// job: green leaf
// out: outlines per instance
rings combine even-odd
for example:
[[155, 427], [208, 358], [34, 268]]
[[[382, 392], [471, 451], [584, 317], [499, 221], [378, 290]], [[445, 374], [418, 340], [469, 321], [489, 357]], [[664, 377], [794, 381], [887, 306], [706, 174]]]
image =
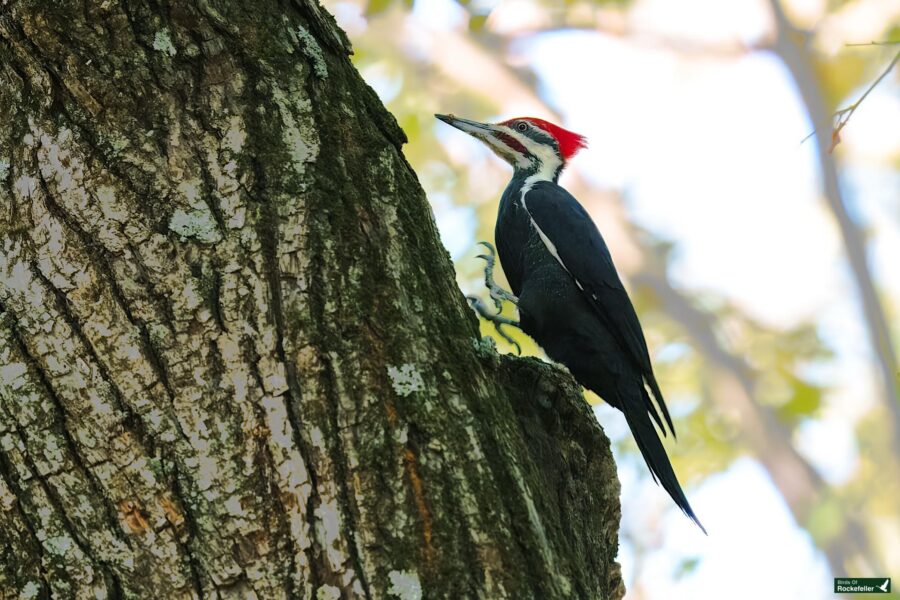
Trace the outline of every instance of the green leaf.
[[377, 15], [384, 12], [392, 5], [394, 0], [369, 0], [366, 6], [364, 14], [368, 17]]
[[681, 579], [695, 571], [700, 562], [699, 557], [693, 557], [681, 561], [676, 568], [673, 577], [677, 580]]
[[482, 31], [485, 25], [488, 15], [472, 15], [470, 16], [468, 25], [471, 32], [477, 32]]
[[791, 377], [790, 384], [792, 388], [792, 394], [790, 399], [778, 408], [779, 415], [784, 421], [795, 422], [801, 418], [810, 416], [816, 413], [821, 406], [822, 396], [822, 392], [821, 388], [810, 384], [798, 378]]

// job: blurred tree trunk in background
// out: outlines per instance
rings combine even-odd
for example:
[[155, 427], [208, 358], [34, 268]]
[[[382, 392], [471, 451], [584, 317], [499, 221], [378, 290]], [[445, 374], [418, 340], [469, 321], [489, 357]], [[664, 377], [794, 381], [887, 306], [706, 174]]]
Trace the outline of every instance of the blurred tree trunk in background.
[[619, 598], [623, 592], [616, 557], [620, 491], [607, 441], [568, 374], [538, 361], [500, 357], [478, 337], [477, 322], [464, 303], [419, 184], [400, 151], [405, 136], [347, 60], [349, 44], [328, 15], [312, 2], [197, 1], [171, 4], [90, 1], [81, 3], [4, 2], [0, 11], [0, 444], [0, 596], [9, 597], [462, 598]]
[[771, 49], [783, 61], [795, 83], [815, 129], [813, 137], [816, 146], [824, 198], [839, 228], [846, 255], [856, 286], [874, 357], [882, 377], [885, 403], [894, 433], [891, 438], [896, 454], [900, 457], [900, 376], [897, 369], [897, 359], [886, 314], [870, 268], [865, 239], [866, 235], [853, 217], [839, 180], [837, 165], [832, 153], [834, 143], [832, 137], [834, 119], [827, 107], [825, 99], [827, 95], [823, 85], [818, 82], [817, 64], [809, 42], [812, 32], [798, 28], [789, 20], [779, 0], [768, 0], [777, 27]]

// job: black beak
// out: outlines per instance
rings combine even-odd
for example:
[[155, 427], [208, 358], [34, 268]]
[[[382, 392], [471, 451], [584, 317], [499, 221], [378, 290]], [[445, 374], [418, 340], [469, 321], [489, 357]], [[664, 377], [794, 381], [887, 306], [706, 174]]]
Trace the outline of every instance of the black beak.
[[491, 125], [457, 117], [451, 115], [435, 114], [436, 118], [454, 127], [471, 135], [487, 132], [493, 130]]

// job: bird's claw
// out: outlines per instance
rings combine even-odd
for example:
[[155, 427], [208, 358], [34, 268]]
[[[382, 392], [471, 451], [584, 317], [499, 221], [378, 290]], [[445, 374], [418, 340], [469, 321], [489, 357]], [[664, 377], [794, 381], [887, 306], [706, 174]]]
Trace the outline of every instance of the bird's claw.
[[487, 248], [487, 253], [478, 255], [477, 258], [483, 259], [486, 263], [484, 271], [485, 284], [489, 291], [489, 295], [497, 311], [496, 315], [489, 312], [483, 301], [474, 296], [467, 296], [468, 300], [473, 309], [483, 318], [492, 322], [498, 334], [516, 349], [517, 354], [521, 355], [521, 346], [503, 330], [503, 326], [511, 326], [520, 328], [519, 322], [499, 315], [502, 310], [502, 303], [505, 299], [517, 306], [519, 301], [516, 296], [497, 285], [493, 277], [493, 270], [496, 260], [496, 251], [493, 245], [486, 241], [481, 241], [477, 243]]
[[489, 291], [491, 297], [497, 310], [500, 311], [502, 307], [502, 301], [506, 300], [518, 306], [518, 298], [512, 293], [501, 288], [495, 281], [493, 277], [493, 271], [495, 263], [496, 251], [493, 245], [486, 241], [481, 241], [477, 243], [483, 246], [488, 250], [488, 254], [483, 254], [476, 256], [486, 261], [484, 273], [485, 284]]
[[466, 296], [470, 305], [480, 317], [492, 322], [498, 334], [507, 342], [515, 348], [517, 355], [521, 355], [521, 347], [512, 337], [503, 330], [503, 326], [507, 325], [519, 328], [519, 322], [502, 316], [499, 314], [494, 314], [490, 313], [482, 300], [475, 296]]

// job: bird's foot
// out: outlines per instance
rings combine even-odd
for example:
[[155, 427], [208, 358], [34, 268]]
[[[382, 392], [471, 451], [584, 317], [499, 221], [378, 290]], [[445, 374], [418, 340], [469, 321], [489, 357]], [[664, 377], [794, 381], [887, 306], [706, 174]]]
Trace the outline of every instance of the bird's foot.
[[483, 318], [492, 322], [498, 334], [516, 349], [517, 354], [521, 356], [521, 347], [512, 337], [503, 330], [503, 326], [510, 326], [520, 328], [519, 322], [500, 315], [491, 313], [483, 301], [479, 298], [475, 296], [466, 296], [471, 307]]
[[484, 254], [478, 255], [478, 258], [484, 259], [486, 263], [484, 271], [485, 284], [489, 291], [491, 297], [497, 310], [500, 311], [502, 307], [502, 301], [506, 300], [518, 306], [518, 299], [515, 295], [499, 286], [495, 281], [493, 275], [493, 271], [496, 260], [496, 252], [494, 246], [486, 241], [477, 242], [488, 250], [488, 254]]

